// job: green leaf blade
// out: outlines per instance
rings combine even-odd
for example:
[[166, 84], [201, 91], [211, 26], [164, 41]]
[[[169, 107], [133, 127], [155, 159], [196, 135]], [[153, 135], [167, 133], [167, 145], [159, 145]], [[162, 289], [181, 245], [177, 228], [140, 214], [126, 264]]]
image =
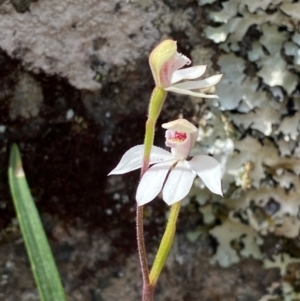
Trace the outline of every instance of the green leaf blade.
[[65, 295], [59, 275], [50, 247], [46, 236], [37, 210], [29, 189], [23, 169], [20, 153], [18, 147], [14, 144], [11, 148], [8, 175], [10, 188], [17, 216], [25, 243], [31, 266], [38, 289], [40, 297], [42, 301], [66, 301]]

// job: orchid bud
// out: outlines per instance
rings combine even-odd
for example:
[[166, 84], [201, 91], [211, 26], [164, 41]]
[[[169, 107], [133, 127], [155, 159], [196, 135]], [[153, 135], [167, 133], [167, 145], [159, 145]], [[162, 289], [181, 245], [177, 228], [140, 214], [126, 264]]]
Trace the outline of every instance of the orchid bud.
[[169, 39], [160, 43], [151, 53], [149, 58], [149, 62], [153, 77], [157, 88], [161, 88], [167, 91], [198, 97], [213, 98], [219, 98], [215, 95], [206, 94], [205, 92], [208, 88], [217, 84], [221, 79], [222, 75], [218, 74], [201, 80], [199, 78], [205, 73], [206, 67], [205, 65], [201, 65], [180, 69], [183, 67], [191, 64], [191, 60], [177, 51], [177, 46], [175, 41]]
[[186, 65], [188, 65], [192, 62], [188, 58], [178, 53], [177, 52], [177, 46], [175, 41], [169, 39], [162, 42], [151, 52], [149, 60], [150, 67], [157, 87], [163, 87], [165, 88], [171, 85], [171, 78], [174, 71], [181, 68]]

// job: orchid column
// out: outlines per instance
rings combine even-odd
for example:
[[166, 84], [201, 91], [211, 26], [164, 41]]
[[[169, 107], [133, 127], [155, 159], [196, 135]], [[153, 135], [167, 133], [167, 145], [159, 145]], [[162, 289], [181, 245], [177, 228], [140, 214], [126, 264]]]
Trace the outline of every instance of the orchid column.
[[[126, 152], [119, 164], [110, 174], [121, 174], [141, 167], [141, 179], [136, 195], [137, 205], [137, 217], [136, 221], [138, 248], [143, 280], [143, 301], [152, 301], [154, 288], [171, 246], [175, 231], [175, 227], [180, 205], [180, 201], [189, 191], [197, 173], [213, 192], [221, 194], [221, 188], [219, 179], [221, 174], [218, 162], [211, 158], [206, 156], [206, 163], [201, 159], [186, 161], [187, 155], [196, 140], [197, 128], [184, 119], [171, 123], [165, 124], [166, 131], [166, 146], [171, 147], [172, 153], [167, 152], [153, 146], [155, 125], [160, 113], [168, 91], [199, 97], [210, 98], [216, 98], [216, 95], [208, 95], [199, 91], [215, 85], [220, 81], [222, 75], [215, 75], [203, 80], [196, 80], [205, 73], [206, 66], [196, 66], [178, 70], [186, 65], [191, 65], [190, 59], [177, 52], [176, 42], [172, 40], [165, 40], [156, 47], [150, 55], [149, 62], [154, 79], [156, 85], [151, 96], [146, 125], [144, 144], [133, 148]], [[143, 205], [153, 200], [162, 189], [163, 191], [163, 198], [167, 204], [172, 205], [168, 224], [157, 254], [153, 267], [149, 276], [147, 260], [144, 242], [143, 225]], [[218, 175], [215, 184], [211, 175], [206, 169], [213, 170], [211, 174]], [[148, 169], [150, 164], [157, 164]]]

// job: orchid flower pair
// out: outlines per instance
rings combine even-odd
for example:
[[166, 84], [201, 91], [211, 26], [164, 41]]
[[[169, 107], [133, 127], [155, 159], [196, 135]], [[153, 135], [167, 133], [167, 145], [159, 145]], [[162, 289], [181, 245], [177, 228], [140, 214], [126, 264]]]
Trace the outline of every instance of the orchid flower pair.
[[[158, 147], [152, 146], [148, 165], [152, 165], [145, 173], [142, 177], [137, 189], [136, 198], [138, 205], [141, 206], [151, 201], [162, 191], [162, 198], [169, 206], [181, 200], [187, 195], [197, 174], [212, 192], [222, 195], [221, 186], [221, 171], [220, 164], [213, 158], [209, 156], [196, 156], [190, 159], [188, 156], [190, 151], [194, 145], [198, 134], [197, 128], [185, 119], [179, 119], [162, 125], [166, 130], [166, 146], [171, 147], [171, 153]], [[164, 90], [198, 97], [213, 98], [217, 98], [217, 95], [210, 95], [200, 92], [220, 82], [222, 75], [218, 74], [202, 80], [197, 79], [205, 73], [206, 66], [202, 65], [180, 69], [186, 65], [190, 65], [192, 61], [185, 56], [177, 52], [177, 46], [175, 41], [171, 40], [165, 40], [158, 45], [152, 52], [149, 59], [150, 66], [154, 79], [157, 88]], [[111, 171], [109, 175], [118, 174], [122, 174], [142, 167], [145, 153], [145, 145], [138, 145], [128, 150], [124, 155], [116, 168]], [[153, 118], [157, 120], [158, 115]], [[153, 111], [149, 108], [149, 112]]]
[[[171, 148], [171, 153], [153, 145], [156, 122], [159, 116], [168, 91], [199, 97], [210, 98], [217, 98], [217, 95], [206, 95], [205, 91], [219, 82], [223, 75], [215, 75], [202, 80], [197, 79], [206, 71], [206, 66], [197, 66], [181, 69], [186, 65], [190, 65], [191, 61], [183, 55], [177, 52], [176, 42], [172, 40], [167, 40], [160, 43], [151, 53], [149, 61], [155, 84], [150, 100], [144, 141], [144, 145], [138, 145], [130, 149], [124, 154], [116, 168], [111, 171], [109, 175], [123, 174], [141, 167], [141, 179], [136, 192], [137, 209], [136, 224], [138, 250], [143, 282], [143, 288], [142, 301], [152, 301], [154, 290], [172, 244], [176, 229], [176, 223], [180, 207], [180, 202], [189, 192], [196, 176], [200, 177], [206, 186], [214, 193], [222, 195], [221, 184], [221, 167], [217, 160], [209, 156], [201, 155], [189, 157], [190, 152], [196, 141], [198, 134], [197, 128], [185, 119], [179, 119], [162, 125], [165, 130], [166, 146]], [[167, 225], [150, 272], [149, 274], [143, 231], [143, 205], [153, 200], [162, 190], [162, 199], [171, 207]]]
[[[189, 158], [189, 153], [196, 141], [198, 134], [197, 128], [185, 119], [179, 119], [162, 125], [166, 130], [165, 136], [166, 140], [166, 146], [171, 147], [171, 153], [165, 150], [155, 146], [152, 147], [150, 158], [150, 167], [143, 176], [138, 186], [136, 194], [136, 200], [139, 206], [143, 205], [151, 201], [162, 191], [162, 198], [169, 206], [183, 199], [189, 192], [197, 174], [201, 178], [205, 185], [214, 193], [222, 195], [221, 186], [221, 168], [219, 162], [210, 156], [200, 155]], [[109, 175], [123, 174], [141, 168], [144, 146], [138, 145], [126, 151], [116, 168], [111, 171]]]

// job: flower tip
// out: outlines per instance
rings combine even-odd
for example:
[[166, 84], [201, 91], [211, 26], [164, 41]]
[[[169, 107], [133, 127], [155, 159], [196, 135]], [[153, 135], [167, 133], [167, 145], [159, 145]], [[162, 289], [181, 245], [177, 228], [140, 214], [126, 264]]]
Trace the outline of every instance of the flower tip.
[[121, 174], [118, 172], [118, 167], [117, 169], [118, 166], [115, 168], [106, 175], [108, 176]]
[[153, 67], [159, 66], [168, 60], [177, 53], [177, 42], [173, 40], [169, 39], [163, 41], [154, 48], [151, 53], [149, 59], [150, 66]]
[[223, 75], [224, 74], [218, 74], [220, 78], [220, 81], [222, 79]]
[[217, 194], [224, 198], [223, 192], [222, 191], [220, 186], [220, 190], [215, 192]]
[[141, 195], [136, 195], [136, 199], [137, 205], [138, 207], [143, 206], [148, 203], [152, 201], [153, 200], [146, 197], [148, 196], [144, 197], [140, 196]]
[[171, 206], [180, 201], [181, 200], [176, 199], [175, 200], [169, 201], [164, 200], [165, 203], [169, 206]]
[[215, 80], [214, 85], [215, 85], [220, 82], [223, 76], [223, 74], [217, 74], [212, 77], [215, 77]]
[[198, 129], [191, 123], [187, 120], [182, 118], [166, 123], [162, 124], [162, 127], [165, 129], [169, 130], [182, 132], [189, 133], [194, 133], [198, 131]]
[[177, 42], [173, 40], [169, 39], [163, 41], [154, 48], [151, 53], [149, 59], [149, 63], [155, 82], [157, 86], [161, 86], [162, 84], [160, 78], [160, 73], [163, 66], [167, 61], [176, 55], [177, 51]]
[[177, 42], [171, 39], [166, 39], [158, 44], [152, 51], [150, 57], [156, 53], [161, 51], [172, 50], [173, 50], [174, 54], [177, 50]]
[[224, 197], [222, 190], [221, 183], [221, 181], [218, 186], [214, 188], [210, 187], [209, 189], [214, 193], [221, 196], [222, 197]]

